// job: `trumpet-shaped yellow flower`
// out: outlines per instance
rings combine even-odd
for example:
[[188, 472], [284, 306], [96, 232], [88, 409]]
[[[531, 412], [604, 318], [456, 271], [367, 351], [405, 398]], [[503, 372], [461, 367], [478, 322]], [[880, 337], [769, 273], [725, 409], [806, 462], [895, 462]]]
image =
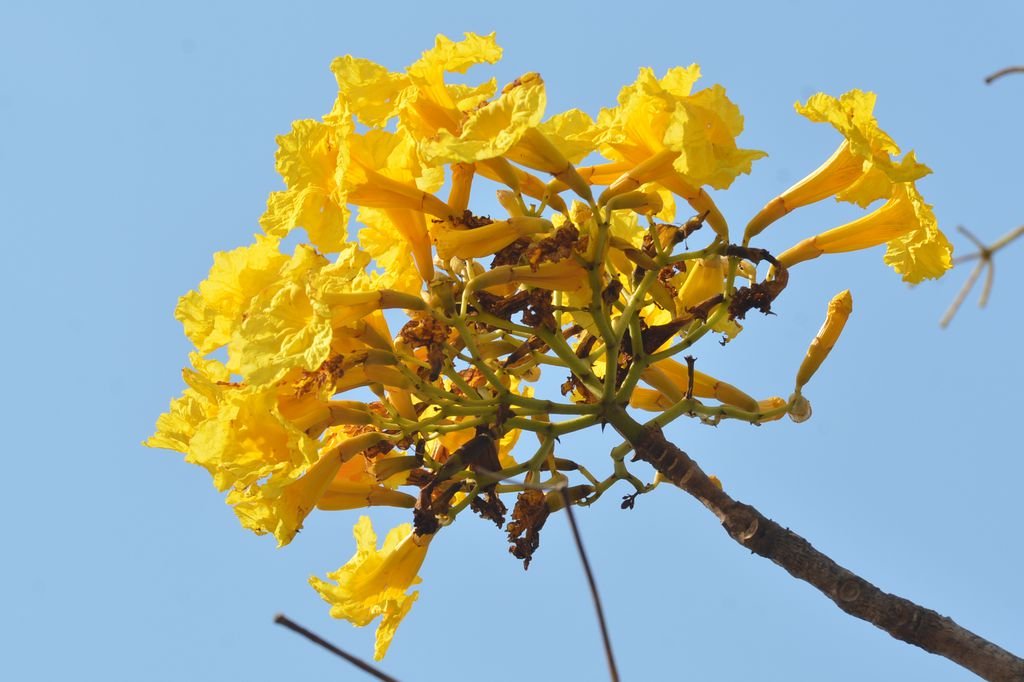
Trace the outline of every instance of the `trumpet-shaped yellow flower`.
[[357, 544], [357, 552], [348, 563], [327, 576], [335, 585], [315, 577], [310, 578], [310, 584], [331, 606], [330, 612], [333, 617], [347, 620], [358, 626], [366, 626], [376, 618], [382, 617], [377, 630], [374, 658], [379, 661], [385, 654], [398, 626], [418, 596], [418, 592], [408, 593], [409, 588], [422, 580], [417, 576], [432, 537], [413, 535], [411, 524], [404, 524], [393, 529], [388, 534], [380, 550], [376, 549], [377, 538], [369, 518], [362, 516], [355, 526], [354, 533]]
[[550, 290], [576, 293], [589, 292], [590, 288], [587, 279], [587, 272], [581, 264], [571, 257], [555, 262], [544, 262], [535, 267], [529, 265], [517, 266], [504, 266], [489, 271], [478, 277], [477, 289], [486, 289], [513, 282]]
[[893, 184], [911, 182], [918, 180], [931, 172], [928, 167], [918, 163], [912, 151], [899, 163], [892, 158], [900, 153], [899, 147], [879, 126], [873, 114], [876, 97], [875, 93], [852, 90], [837, 98], [821, 93], [812, 96], [804, 106], [796, 105], [797, 112], [814, 122], [828, 122], [843, 135], [850, 154], [862, 162], [862, 172], [856, 179], [836, 195], [837, 199], [855, 203], [863, 207], [880, 198], [888, 198], [892, 193]]
[[244, 526], [259, 535], [273, 533], [280, 546], [288, 545], [301, 528], [307, 515], [323, 501], [344, 464], [356, 457], [358, 453], [376, 445], [383, 439], [382, 434], [372, 431], [349, 437], [348, 433], [335, 431], [324, 440], [319, 459], [310, 466], [300, 468], [288, 473], [284, 481], [275, 481], [271, 484], [236, 485], [227, 496], [227, 503], [233, 505], [237, 515]]
[[203, 355], [229, 343], [236, 328], [240, 325], [254, 298], [280, 278], [282, 269], [289, 261], [289, 257], [279, 252], [277, 238], [257, 235], [254, 245], [214, 254], [214, 262], [207, 278], [193, 291], [180, 298], [174, 316], [182, 322], [186, 335]]
[[797, 112], [815, 122], [829, 122], [845, 138], [834, 154], [817, 169], [767, 204], [751, 221], [746, 230], [746, 240], [760, 232], [772, 222], [794, 209], [811, 204], [831, 196], [866, 207], [877, 199], [891, 197], [895, 184], [913, 182], [932, 172], [928, 167], [918, 162], [912, 150], [899, 162], [893, 158], [900, 153], [899, 147], [879, 126], [873, 114], [876, 97], [874, 93], [852, 90], [837, 98], [821, 93], [812, 96], [805, 105], [796, 104]]
[[895, 185], [893, 198], [877, 210], [849, 223], [804, 240], [778, 256], [779, 262], [788, 267], [817, 257], [824, 253], [837, 253], [864, 249], [890, 242], [890, 247], [885, 260], [909, 282], [918, 282], [926, 278], [937, 278], [952, 266], [952, 247], [938, 228], [930, 205], [926, 204], [912, 184]]
[[168, 412], [161, 414], [157, 420], [155, 433], [143, 443], [148, 447], [169, 449], [188, 454], [191, 441], [197, 428], [215, 413], [223, 386], [229, 382], [230, 374], [224, 365], [216, 360], [207, 360], [197, 353], [192, 353], [190, 357], [192, 365], [195, 369], [184, 369], [182, 373], [187, 387], [181, 396], [172, 400]]
[[641, 68], [637, 82], [620, 90], [618, 107], [601, 110], [597, 123], [603, 130], [599, 143], [600, 152], [612, 159], [643, 167], [624, 188], [626, 192], [647, 181], [656, 181], [683, 197], [699, 212], [710, 211], [709, 222], [720, 235], [727, 232], [724, 219], [700, 188], [705, 185], [720, 189], [728, 188], [739, 174], [750, 172], [753, 161], [764, 156], [765, 152], [737, 148], [735, 139], [743, 129], [743, 119], [737, 107], [726, 97], [724, 89], [719, 85], [691, 94], [693, 86], [700, 76], [699, 66], [670, 68], [663, 78], [657, 79], [650, 68]]
[[229, 345], [229, 369], [240, 374], [252, 385], [272, 384], [296, 365], [308, 370], [314, 370], [326, 360], [332, 337], [329, 312], [310, 297], [308, 289], [310, 280], [329, 262], [306, 245], [296, 248], [295, 256], [282, 267], [274, 286], [266, 288], [253, 298], [244, 312], [244, 319], [237, 327]]
[[692, 308], [715, 296], [724, 292], [725, 284], [725, 268], [722, 258], [718, 256], [711, 256], [706, 258], [695, 260], [686, 272], [677, 294], [677, 308], [680, 315], [685, 315]]
[[272, 477], [267, 485], [284, 484], [289, 475], [318, 460], [318, 442], [280, 412], [278, 391], [230, 387], [226, 387], [219, 397], [216, 413], [198, 425], [190, 441], [186, 460], [201, 465], [210, 472], [218, 489], [225, 490], [234, 485], [247, 486], [267, 477]]
[[283, 486], [261, 486], [256, 484], [232, 489], [227, 496], [227, 503], [232, 505], [242, 525], [258, 534], [272, 533], [277, 538], [279, 547], [289, 544], [301, 528], [306, 517], [314, 509], [341, 465], [341, 457], [336, 454], [326, 453], [299, 478]]
[[[407, 210], [400, 213], [397, 220], [392, 219], [395, 211], [362, 207], [358, 213], [358, 220], [365, 226], [358, 232], [358, 241], [365, 253], [371, 257], [378, 270], [380, 277], [374, 285], [414, 294], [422, 290], [424, 281], [432, 279], [433, 265], [429, 260], [430, 252], [429, 239], [424, 254], [429, 265], [421, 266], [416, 254], [418, 249], [404, 236], [412, 230], [398, 229], [403, 219], [407, 219], [414, 224], [413, 230], [428, 235], [428, 228], [423, 215]], [[424, 276], [423, 270], [430, 275]]]
[[423, 213], [445, 218], [454, 212], [432, 194], [443, 183], [443, 173], [438, 169], [427, 169], [420, 164], [413, 140], [407, 134], [373, 130], [361, 136], [355, 132], [351, 112], [340, 104], [325, 122], [309, 120], [296, 122], [290, 135], [279, 137], [278, 168], [289, 189], [271, 194], [261, 225], [268, 234], [282, 237], [296, 227], [304, 227], [318, 249], [328, 253], [340, 251], [348, 236], [349, 204], [387, 209], [393, 223], [410, 247], [424, 280], [433, 277]]
[[493, 81], [474, 87], [444, 83], [445, 73], [463, 73], [473, 65], [498, 61], [502, 55], [493, 33], [486, 37], [467, 32], [463, 41], [453, 41], [442, 35], [437, 36], [434, 47], [428, 50], [403, 73], [395, 73], [371, 61], [347, 56], [335, 59], [331, 66], [339, 87], [339, 99], [365, 125], [382, 128], [394, 116], [400, 116], [402, 127], [419, 139], [431, 138], [439, 129], [455, 130], [458, 126], [461, 115], [492, 96], [497, 88]]
[[276, 157], [276, 166], [288, 189], [272, 193], [268, 199], [266, 211], [260, 220], [261, 227], [270, 235], [283, 237], [296, 227], [304, 227], [313, 244], [322, 251], [328, 253], [337, 251], [346, 240], [349, 215], [345, 193], [337, 169], [348, 167], [350, 125], [334, 125], [311, 120], [300, 120], [293, 123], [291, 133], [277, 137], [279, 147]]
[[431, 138], [422, 140], [420, 152], [426, 162], [432, 165], [447, 163], [470, 162], [498, 157], [506, 152], [521, 139], [526, 131], [537, 126], [543, 116], [546, 100], [544, 82], [538, 73], [528, 73], [507, 86], [499, 97], [466, 114], [457, 130], [451, 131], [442, 128]]

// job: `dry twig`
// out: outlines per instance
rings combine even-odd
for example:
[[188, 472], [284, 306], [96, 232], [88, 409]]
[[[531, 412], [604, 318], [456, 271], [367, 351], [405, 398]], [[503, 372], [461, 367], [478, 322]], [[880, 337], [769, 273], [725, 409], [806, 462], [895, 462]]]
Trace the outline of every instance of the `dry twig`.
[[301, 635], [345, 660], [383, 682], [398, 682], [397, 679], [381, 671], [370, 664], [348, 653], [318, 636], [302, 626], [289, 619], [283, 614], [279, 614], [274, 618], [274, 622], [287, 628]]
[[563, 486], [560, 490], [572, 533], [587, 579], [600, 628], [611, 681], [618, 682], [619, 678], [601, 601], [587, 555], [585, 551], [572, 509], [572, 500]]
[[985, 78], [985, 83], [990, 84], [996, 80], [1004, 76], [1015, 73], [1024, 73], [1024, 66], [1010, 66], [999, 70], [991, 74]]
[[977, 264], [971, 272], [967, 280], [940, 321], [940, 326], [944, 328], [950, 323], [982, 272], [986, 271], [986, 278], [978, 303], [980, 308], [984, 308], [988, 301], [994, 281], [994, 254], [1024, 234], [1024, 225], [1023, 225], [1003, 235], [991, 245], [985, 245], [970, 231], [961, 225], [956, 228], [977, 247], [977, 251], [955, 259], [953, 264], [959, 264], [974, 260], [979, 260]]

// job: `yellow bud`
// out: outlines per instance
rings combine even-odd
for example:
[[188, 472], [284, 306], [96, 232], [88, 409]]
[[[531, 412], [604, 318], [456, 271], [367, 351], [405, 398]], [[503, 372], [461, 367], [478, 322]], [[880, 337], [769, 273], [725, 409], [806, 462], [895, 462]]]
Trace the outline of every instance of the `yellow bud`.
[[[779, 396], [774, 396], [763, 400], [758, 401], [757, 412], [763, 414], [767, 412], [777, 410], [786, 406], [788, 402]], [[759, 420], [759, 423], [781, 419], [784, 413], [780, 412], [779, 414], [769, 417], [764, 417]]]
[[852, 297], [848, 289], [835, 296], [829, 303], [825, 322], [811, 343], [797, 373], [796, 380], [796, 390], [799, 391], [810, 379], [828, 355], [841, 333], [852, 310]]
[[495, 253], [523, 236], [553, 230], [553, 224], [546, 219], [531, 217], [514, 217], [507, 220], [499, 221], [469, 229], [456, 227], [450, 222], [433, 223], [429, 229], [439, 257], [445, 261], [455, 257], [466, 259], [484, 257]]
[[451, 167], [451, 187], [448, 202], [456, 216], [461, 215], [468, 207], [472, 182], [475, 172], [475, 166], [470, 163], [453, 163]]
[[609, 210], [631, 209], [643, 215], [658, 214], [664, 206], [661, 196], [656, 192], [646, 192], [637, 190], [613, 196], [607, 201], [606, 205]]
[[[689, 367], [670, 358], [654, 363], [641, 374], [644, 381], [660, 391], [668, 401], [668, 405], [675, 401], [683, 398], [689, 383]], [[734, 406], [750, 412], [757, 412], [760, 404], [750, 396], [734, 386], [694, 369], [693, 376], [693, 396], [700, 398], [713, 398], [725, 404]], [[646, 396], [643, 400], [649, 400]]]
[[505, 210], [513, 217], [521, 217], [523, 214], [523, 208], [516, 193], [508, 190], [497, 190], [496, 193], [498, 201]]

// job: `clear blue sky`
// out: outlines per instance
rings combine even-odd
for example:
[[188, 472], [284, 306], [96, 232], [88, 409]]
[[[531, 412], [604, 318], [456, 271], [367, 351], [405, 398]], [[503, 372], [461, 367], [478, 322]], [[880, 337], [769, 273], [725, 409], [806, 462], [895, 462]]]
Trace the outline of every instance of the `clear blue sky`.
[[[6, 1], [0, 11], [0, 118], [6, 133], [0, 152], [3, 235], [5, 390], [3, 396], [6, 540], [0, 571], [0, 677], [10, 680], [363, 679], [359, 673], [270, 622], [279, 610], [362, 656], [370, 656], [372, 633], [332, 619], [305, 579], [335, 568], [351, 556], [353, 514], [320, 514], [286, 550], [243, 531], [200, 469], [139, 445], [180, 385], [188, 344], [171, 313], [177, 298], [206, 275], [213, 252], [248, 243], [269, 192], [281, 186], [273, 168], [274, 139], [296, 119], [324, 114], [335, 95], [329, 60], [347, 52], [401, 68], [431, 44], [435, 33], [497, 32], [506, 57], [492, 72], [502, 82], [536, 69], [548, 83], [550, 112], [576, 105], [596, 114], [640, 68], [701, 63], [707, 84], [722, 82], [747, 117], [741, 144], [771, 154], [716, 200], [735, 225], [830, 154], [839, 138], [793, 114], [792, 104], [816, 91], [875, 90], [882, 127], [936, 171], [920, 186], [948, 232], [962, 222], [990, 240], [1024, 221], [1022, 184], [1024, 75], [985, 87], [984, 74], [1021, 61], [1022, 3], [762, 2], [567, 3], [291, 3], [55, 3]], [[881, 587], [928, 605], [1019, 654], [1024, 654], [1024, 551], [1020, 545], [1021, 454], [1021, 243], [1004, 252], [989, 310], [980, 313], [970, 300], [949, 331], [936, 324], [967, 272], [911, 290], [882, 265], [880, 251], [826, 259], [799, 267], [773, 318], [756, 318], [728, 349], [701, 348], [702, 365], [761, 397], [787, 393], [795, 370], [832, 294], [851, 287], [856, 307], [843, 339], [807, 391], [816, 411], [808, 423], [710, 428], [679, 422], [669, 434], [731, 490]], [[578, 515], [605, 601], [616, 653], [625, 680], [970, 680], [972, 675], [843, 614], [820, 594], [728, 540], [711, 515], [681, 492], [662, 488], [621, 512], [614, 495]], [[552, 519], [529, 573], [507, 554], [502, 536], [488, 523], [468, 518], [438, 537], [424, 566], [420, 600], [402, 625], [383, 667], [400, 679], [603, 679], [604, 671], [596, 624], [563, 516]], [[841, 206], [823, 205], [792, 216], [765, 234], [764, 246], [776, 250], [850, 215]], [[600, 463], [612, 437], [598, 433], [574, 445]], [[402, 519], [399, 513], [373, 514], [380, 530]]]

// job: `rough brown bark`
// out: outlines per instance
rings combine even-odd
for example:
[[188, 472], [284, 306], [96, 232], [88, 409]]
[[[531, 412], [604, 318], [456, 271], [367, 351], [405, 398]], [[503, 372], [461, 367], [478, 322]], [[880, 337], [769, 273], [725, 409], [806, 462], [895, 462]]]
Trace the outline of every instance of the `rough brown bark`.
[[812, 585], [831, 599], [842, 610], [880, 628], [896, 638], [948, 659], [987, 680], [1003, 682], [1024, 682], [1024, 660], [962, 627], [949, 618], [898, 596], [886, 593], [821, 553], [802, 537], [766, 517], [753, 507], [733, 499], [713, 482], [688, 455], [665, 438], [659, 427], [637, 427], [643, 430], [624, 435], [630, 439], [638, 458], [648, 462], [667, 479], [696, 498], [716, 515], [729, 535], [747, 549], [776, 563], [792, 575]]

